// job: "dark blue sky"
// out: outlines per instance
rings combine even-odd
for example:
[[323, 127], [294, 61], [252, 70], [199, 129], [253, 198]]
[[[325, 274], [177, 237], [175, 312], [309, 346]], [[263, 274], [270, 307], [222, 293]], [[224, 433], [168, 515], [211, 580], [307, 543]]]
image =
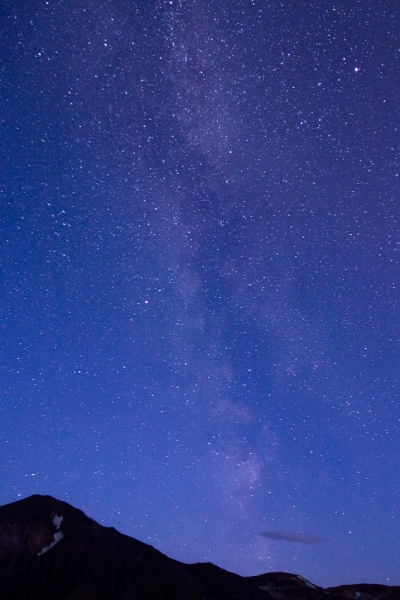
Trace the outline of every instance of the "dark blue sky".
[[[399, 43], [400, 17], [396, 1], [315, 2], [244, 0], [33, 0], [21, 3], [4, 0], [1, 6], [1, 197], [3, 301], [2, 306], [2, 395], [0, 407], [0, 502], [4, 504], [35, 493], [51, 494], [80, 508], [96, 520], [153, 545], [172, 557], [187, 562], [208, 560], [246, 576], [274, 570], [296, 572], [323, 586], [364, 581], [399, 585], [399, 315]], [[326, 539], [317, 546], [295, 540]], [[283, 537], [259, 533], [286, 531]]]

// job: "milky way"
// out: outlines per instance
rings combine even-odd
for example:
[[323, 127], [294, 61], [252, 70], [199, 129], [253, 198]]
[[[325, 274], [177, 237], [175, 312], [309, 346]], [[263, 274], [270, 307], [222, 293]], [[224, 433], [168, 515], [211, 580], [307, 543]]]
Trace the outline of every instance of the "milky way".
[[[97, 520], [153, 545], [173, 558], [188, 562], [208, 560], [245, 576], [273, 570], [297, 572], [323, 587], [359, 581], [398, 584], [399, 421], [399, 263], [398, 70], [395, 65], [399, 19], [396, 2], [285, 3], [250, 0], [222, 1], [35, 0], [24, 6], [5, 0], [0, 10], [2, 73], [2, 225], [5, 250], [1, 259], [4, 278], [2, 389], [0, 421], [2, 471], [1, 504], [35, 493], [48, 493], [77, 506]], [[325, 544], [288, 544], [285, 537], [260, 535], [260, 531], [290, 533], [293, 541], [325, 539]]]

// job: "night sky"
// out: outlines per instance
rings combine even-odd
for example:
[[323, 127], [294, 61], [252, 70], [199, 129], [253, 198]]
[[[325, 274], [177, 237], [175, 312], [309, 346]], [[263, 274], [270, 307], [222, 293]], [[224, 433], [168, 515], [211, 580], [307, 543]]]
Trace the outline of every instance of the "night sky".
[[35, 493], [48, 494], [75, 505], [97, 521], [143, 541], [184, 562], [208, 561], [246, 576], [275, 570], [298, 573], [323, 586], [360, 582], [400, 585], [399, 290], [399, 50], [400, 12], [397, 0], [136, 0], [3, 0], [0, 7], [1, 111], [2, 339], [0, 425], [0, 504], [11, 502]]

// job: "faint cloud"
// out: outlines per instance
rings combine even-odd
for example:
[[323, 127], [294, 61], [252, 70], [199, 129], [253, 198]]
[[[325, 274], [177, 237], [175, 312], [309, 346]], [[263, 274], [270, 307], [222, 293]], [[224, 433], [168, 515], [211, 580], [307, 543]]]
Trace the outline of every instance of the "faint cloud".
[[279, 530], [270, 531], [260, 532], [259, 535], [271, 539], [312, 545], [313, 544], [319, 544], [327, 541], [326, 538], [300, 533], [289, 531]]

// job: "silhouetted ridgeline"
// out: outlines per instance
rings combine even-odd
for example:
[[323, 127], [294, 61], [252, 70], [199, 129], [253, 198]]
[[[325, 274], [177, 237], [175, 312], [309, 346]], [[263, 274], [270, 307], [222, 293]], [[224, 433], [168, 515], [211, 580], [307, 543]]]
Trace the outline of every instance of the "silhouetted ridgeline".
[[335, 598], [361, 600], [400, 600], [400, 587], [361, 584], [341, 586], [325, 590], [312, 584], [300, 576], [284, 573], [269, 573], [252, 577], [242, 577], [224, 570], [210, 563], [184, 564], [169, 558], [147, 544], [100, 525], [72, 506], [49, 496], [34, 495], [23, 500], [0, 507], [0, 600], [241, 600], [296, 599], [331, 600]]

